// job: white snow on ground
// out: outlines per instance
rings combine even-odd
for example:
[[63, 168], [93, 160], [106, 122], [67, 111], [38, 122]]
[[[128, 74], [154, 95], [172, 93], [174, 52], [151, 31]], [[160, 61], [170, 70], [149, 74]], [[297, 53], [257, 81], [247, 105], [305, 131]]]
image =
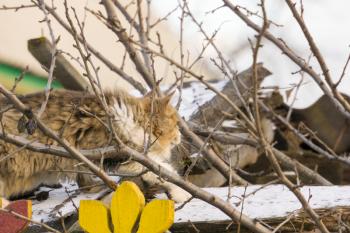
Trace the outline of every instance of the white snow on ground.
[[[87, 199], [96, 199], [100, 194], [93, 193], [93, 194], [86, 193], [82, 193], [78, 195], [74, 195], [74, 193], [69, 192], [78, 188], [76, 183], [72, 182], [73, 183], [64, 183], [62, 188], [51, 190], [53, 189], [47, 188], [41, 188], [40, 191], [44, 191], [53, 190], [49, 193], [49, 197], [47, 200], [39, 202], [40, 201], [33, 201], [33, 206], [32, 211], [33, 209], [32, 219], [36, 221], [42, 222], [46, 222], [58, 219], [62, 216], [68, 216], [73, 213], [74, 213], [75, 209], [74, 205], [79, 206], [80, 200]], [[67, 188], [68, 194], [66, 191]]]
[[[231, 189], [232, 197], [229, 202], [235, 207], [238, 212], [242, 209], [241, 201], [244, 194], [249, 196], [244, 199], [243, 213], [252, 218], [258, 218], [260, 219], [286, 216], [294, 211], [301, 209], [301, 204], [289, 189], [282, 185], [274, 185], [268, 186], [258, 191], [252, 195], [249, 194], [260, 188], [262, 186], [255, 185], [247, 187], [235, 187]], [[48, 200], [41, 202], [33, 202], [33, 220], [46, 222], [59, 219], [62, 216], [68, 216], [76, 211], [74, 206], [79, 207], [80, 200], [87, 199], [97, 199], [102, 193], [94, 194], [82, 193], [76, 196], [71, 194], [71, 200], [64, 189], [73, 190], [77, 188], [76, 183], [64, 183], [63, 188], [57, 189], [50, 192], [50, 196]], [[310, 206], [313, 208], [327, 208], [341, 206], [350, 206], [350, 186], [307, 186], [300, 188], [306, 200], [310, 198]], [[175, 213], [175, 222], [185, 222], [189, 221], [194, 222], [211, 221], [230, 220], [225, 214], [216, 208], [198, 199], [194, 199], [181, 209]], [[206, 188], [205, 190], [227, 201], [228, 187], [222, 188]]]
[[[231, 189], [232, 197], [229, 201], [239, 212], [243, 206], [237, 205], [241, 202], [243, 194], [250, 195], [244, 200], [243, 207], [243, 213], [252, 218], [261, 218], [281, 217], [286, 216], [296, 210], [300, 209], [301, 205], [293, 193], [288, 190], [288, 188], [282, 185], [272, 185], [258, 191], [253, 195], [248, 194], [251, 193], [260, 188], [261, 186], [255, 185], [247, 187], [246, 192], [244, 187], [235, 187]], [[350, 206], [350, 186], [306, 186], [301, 188], [302, 193], [307, 200], [310, 197], [310, 206], [313, 208], [326, 208], [340, 206]], [[175, 213], [175, 222], [185, 222], [189, 221], [194, 222], [222, 220], [229, 220], [229, 218], [222, 212], [216, 208], [198, 199], [194, 199], [181, 209]], [[206, 188], [205, 190], [216, 195], [222, 199], [227, 200], [228, 188]]]
[[[99, 193], [75, 192], [78, 188], [78, 185], [74, 182], [63, 182], [61, 188], [55, 189], [47, 188], [43, 187], [37, 192], [44, 191], [49, 191], [49, 199], [42, 201], [33, 201], [32, 214], [32, 219], [36, 221], [43, 222], [47, 222], [51, 221], [56, 220], [63, 216], [63, 217], [68, 216], [76, 212], [76, 207], [79, 207], [80, 200], [95, 200], [101, 198], [105, 193], [108, 189], [102, 190]], [[121, 179], [115, 176], [114, 176], [110, 178], [117, 182]]]

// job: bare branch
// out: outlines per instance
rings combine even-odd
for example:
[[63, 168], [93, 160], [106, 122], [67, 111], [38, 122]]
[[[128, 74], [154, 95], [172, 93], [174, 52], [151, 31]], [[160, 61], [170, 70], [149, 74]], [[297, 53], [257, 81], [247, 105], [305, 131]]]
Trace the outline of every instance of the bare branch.
[[[112, 30], [116, 34], [123, 45], [128, 52], [131, 60], [133, 61], [135, 65], [137, 70], [141, 75], [147, 83], [150, 88], [155, 88], [157, 89], [155, 85], [155, 81], [153, 76], [149, 71], [149, 70], [141, 60], [136, 49], [134, 47], [129, 41], [130, 39], [124, 28], [122, 26], [120, 21], [119, 20], [115, 11], [113, 3], [109, 0], [102, 0], [103, 4], [106, 10], [108, 17], [109, 25]], [[159, 90], [156, 92], [160, 93]]]
[[16, 12], [19, 10], [27, 8], [31, 8], [36, 7], [38, 6], [34, 4], [22, 5], [24, 4], [17, 6], [10, 6], [2, 5], [4, 6], [0, 7], [0, 10], [14, 10]]
[[[311, 208], [308, 202], [300, 191], [300, 188], [296, 186], [286, 177], [281, 168], [277, 160], [270, 144], [268, 143], [262, 130], [260, 120], [259, 103], [257, 95], [258, 88], [257, 83], [257, 72], [254, 72], [254, 78], [255, 82], [254, 91], [254, 100], [255, 120], [257, 131], [259, 136], [259, 140], [264, 148], [266, 155], [269, 160], [275, 171], [278, 175], [282, 183], [286, 185], [294, 194], [298, 199], [307, 213], [313, 220], [317, 225], [320, 230], [324, 233], [329, 233], [329, 232], [317, 213]], [[266, 30], [267, 30], [268, 24], [264, 0], [262, 0], [260, 5], [263, 13], [263, 25], [261, 30], [258, 35], [257, 39], [256, 44], [253, 50], [253, 67], [256, 71], [256, 66], [258, 54], [259, 49], [261, 45], [261, 40]]]
[[4, 87], [0, 83], [0, 92], [10, 100], [16, 109], [20, 111], [30, 119], [32, 119], [36, 121], [39, 128], [45, 135], [53, 139], [59, 143], [68, 152], [76, 159], [86, 164], [92, 172], [93, 172], [98, 176], [113, 190], [117, 187], [113, 180], [110, 179], [107, 174], [98, 167], [83, 155], [66, 140], [59, 137], [58, 134], [53, 131], [44, 124], [36, 114], [32, 112], [32, 110], [26, 107], [14, 94], [10, 92]]
[[[86, 45], [90, 52], [94, 55], [100, 60], [110, 69], [116, 73], [122, 78], [133, 86], [144, 95], [147, 91], [147, 89], [143, 87], [143, 85], [132, 77], [127, 74], [122, 70], [116, 66], [104, 56], [93, 47], [89, 44], [86, 41]], [[45, 7], [47, 10], [57, 21], [66, 31], [73, 35], [73, 32], [68, 24], [64, 22], [64, 20], [56, 13], [55, 9], [53, 9], [47, 5], [45, 3]], [[78, 39], [80, 42], [84, 42], [83, 41], [82, 37], [78, 35]]]
[[48, 13], [45, 8], [45, 4], [44, 0], [38, 0], [38, 6], [44, 14], [44, 20], [46, 23], [49, 30], [49, 32], [51, 39], [52, 47], [50, 53], [51, 51], [51, 63], [49, 67], [48, 78], [47, 84], [45, 90], [45, 99], [40, 108], [37, 114], [38, 114], [39, 119], [45, 110], [49, 97], [51, 89], [51, 84], [53, 80], [53, 73], [55, 68], [57, 51], [57, 44], [59, 40], [59, 36], [58, 38], [55, 37], [51, 24], [51, 22], [48, 16]]
[[340, 103], [347, 112], [348, 113], [350, 113], [350, 105], [343, 96], [336, 88], [336, 86], [333, 82], [329, 72], [329, 69], [320, 51], [316, 45], [312, 36], [308, 30], [305, 24], [303, 19], [296, 10], [295, 5], [291, 0], [286, 0], [286, 2], [288, 6], [292, 12], [294, 17], [297, 21], [304, 34], [305, 37], [309, 45], [312, 52], [316, 58], [320, 66], [326, 81], [326, 82], [330, 88], [334, 96]]
[[[332, 92], [323, 81], [319, 75], [309, 66], [308, 66], [306, 62], [301, 59], [292, 51], [287, 47], [283, 41], [273, 36], [270, 32], [266, 30], [263, 36], [274, 44], [287, 56], [304, 71], [311, 76], [325, 94], [331, 99], [333, 104], [335, 105], [338, 110], [348, 118], [350, 118], [350, 114], [338, 100], [334, 98]], [[223, 0], [224, 4], [230, 9], [250, 27], [260, 34], [262, 28], [260, 27], [252, 21], [244, 14], [240, 11], [238, 7], [233, 4], [228, 0]]]

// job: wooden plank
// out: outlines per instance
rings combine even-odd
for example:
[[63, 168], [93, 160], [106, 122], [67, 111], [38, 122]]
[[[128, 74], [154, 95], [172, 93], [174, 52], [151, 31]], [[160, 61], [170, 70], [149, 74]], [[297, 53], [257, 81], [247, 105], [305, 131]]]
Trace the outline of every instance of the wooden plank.
[[[170, 231], [173, 233], [199, 233], [197, 232], [206, 233], [236, 233], [238, 228], [238, 224], [229, 220], [220, 220], [216, 221], [208, 221], [186, 222], [176, 223], [171, 227]], [[316, 229], [316, 227], [312, 220], [311, 220], [303, 210], [294, 216], [277, 217], [266, 219], [256, 219], [261, 222], [262, 222], [268, 226], [270, 226], [272, 230], [284, 222], [286, 222], [279, 228], [279, 232], [301, 232], [298, 230], [303, 229], [303, 231], [312, 231]], [[350, 229], [350, 207], [333, 207], [335, 208], [323, 209], [315, 209], [316, 213], [320, 216], [323, 222], [329, 231], [334, 232], [339, 232], [340, 229]], [[252, 232], [241, 226], [241, 232]], [[345, 224], [349, 228], [343, 228]], [[287, 221], [285, 220], [290, 217]]]
[[[0, 233], [19, 233], [24, 231], [28, 225], [29, 221], [16, 217], [15, 215], [9, 212], [0, 211]], [[5, 209], [23, 216], [29, 219], [31, 219], [32, 213], [32, 208], [31, 210], [32, 205], [31, 201], [25, 200], [21, 200], [17, 201], [11, 202], [6, 205]], [[1, 206], [3, 206], [4, 202], [5, 201], [1, 200]]]
[[[261, 186], [254, 185], [246, 187], [235, 187], [230, 190], [233, 195], [229, 201], [237, 210], [242, 212], [251, 218], [264, 222], [274, 227], [286, 220], [287, 218], [291, 218], [281, 229], [286, 232], [294, 231], [303, 225], [304, 229], [313, 230], [315, 226], [310, 218], [300, 209], [301, 205], [292, 192], [282, 185], [274, 185], [268, 186], [260, 190]], [[175, 213], [175, 223], [170, 230], [177, 233], [188, 232], [197, 232], [198, 229], [201, 233], [232, 232], [236, 232], [238, 224], [231, 221], [227, 216], [217, 209], [206, 203], [195, 198], [181, 209]], [[328, 228], [337, 231], [339, 218], [346, 224], [350, 224], [350, 186], [305, 186], [300, 189], [306, 199], [310, 199], [310, 206], [317, 211]], [[208, 188], [206, 190], [222, 198], [227, 199], [228, 188]]]
[[[57, 54], [56, 58], [56, 62], [54, 72], [54, 77], [67, 89], [72, 90], [83, 91], [91, 87], [90, 85], [70, 63], [62, 54]], [[50, 42], [44, 37], [39, 37], [41, 38], [36, 38], [28, 40], [28, 49], [31, 53], [39, 62], [41, 64], [49, 70], [51, 63], [51, 54], [52, 46]]]

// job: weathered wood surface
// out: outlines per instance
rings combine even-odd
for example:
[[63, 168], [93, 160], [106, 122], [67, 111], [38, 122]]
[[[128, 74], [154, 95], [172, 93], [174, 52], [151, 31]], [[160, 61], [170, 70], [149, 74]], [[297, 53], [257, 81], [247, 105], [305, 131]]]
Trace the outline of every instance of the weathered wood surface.
[[[236, 233], [238, 229], [238, 224], [228, 220], [220, 220], [216, 221], [190, 222], [175, 223], [171, 229], [171, 233]], [[268, 219], [259, 219], [259, 221], [270, 227], [271, 231], [275, 230], [278, 226], [278, 232], [313, 232], [313, 230], [317, 229], [313, 223], [303, 210], [296, 215], [291, 215], [284, 217], [275, 217]], [[330, 208], [315, 209], [316, 213], [319, 215], [329, 231], [334, 232], [349, 232], [350, 228], [350, 207], [336, 207]], [[251, 232], [241, 226], [241, 233]]]
[[[171, 229], [171, 233], [199, 233], [197, 232], [206, 233], [230, 233], [237, 232], [238, 224], [228, 220], [223, 220], [221, 221], [189, 222], [185, 223], [175, 223]], [[282, 226], [278, 228], [278, 232], [308, 232], [316, 229], [314, 224], [306, 214], [303, 211], [295, 215], [284, 217], [277, 217], [269, 219], [258, 220], [269, 226], [272, 231], [280, 225]], [[316, 213], [321, 217], [328, 230], [332, 232], [339, 232], [340, 229], [345, 230], [342, 232], [349, 232], [350, 212], [350, 207], [336, 207], [332, 208], [320, 209], [315, 209]], [[241, 232], [249, 232], [245, 228], [241, 228]]]
[[[81, 91], [83, 91], [91, 87], [89, 84], [81, 75], [79, 71], [75, 68], [70, 63], [62, 54], [58, 53], [56, 56], [56, 62], [54, 72], [53, 74], [55, 78], [59, 80], [63, 86], [67, 89]], [[51, 63], [51, 55], [52, 45], [44, 36], [39, 38], [35, 38], [28, 41], [28, 49], [33, 56], [45, 67], [49, 70]]]
[[0, 211], [0, 233], [19, 233], [24, 231], [29, 224], [28, 220], [21, 219], [17, 217], [13, 214], [11, 213], [15, 213], [25, 217], [30, 220], [32, 216], [32, 205], [31, 201], [25, 200], [21, 200], [12, 202], [8, 202], [0, 197], [0, 207], [6, 210], [10, 211], [11, 212]]

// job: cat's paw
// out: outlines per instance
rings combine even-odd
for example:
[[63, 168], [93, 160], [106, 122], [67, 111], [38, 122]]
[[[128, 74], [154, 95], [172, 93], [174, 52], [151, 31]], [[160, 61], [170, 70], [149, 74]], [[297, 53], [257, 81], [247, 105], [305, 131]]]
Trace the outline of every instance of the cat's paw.
[[168, 191], [171, 199], [177, 203], [181, 203], [186, 201], [190, 199], [192, 196], [191, 194], [181, 188], [174, 186]]

